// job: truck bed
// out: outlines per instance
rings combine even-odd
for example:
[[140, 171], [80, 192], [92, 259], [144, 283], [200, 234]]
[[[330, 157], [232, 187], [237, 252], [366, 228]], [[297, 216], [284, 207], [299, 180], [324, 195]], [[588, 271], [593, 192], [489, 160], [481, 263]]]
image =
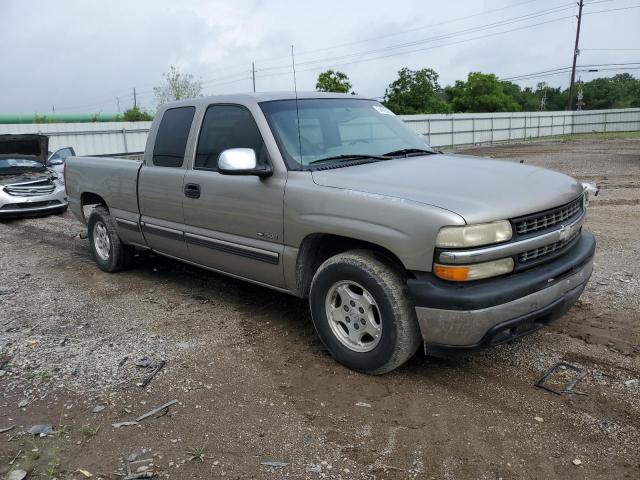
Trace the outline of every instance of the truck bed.
[[[66, 162], [66, 186], [70, 208], [80, 218], [84, 218], [82, 211], [82, 195], [87, 196], [94, 195], [103, 199], [113, 214], [126, 219], [137, 221], [139, 217], [137, 190], [138, 175], [143, 161], [110, 157], [69, 157]], [[96, 203], [84, 201], [85, 204]]]

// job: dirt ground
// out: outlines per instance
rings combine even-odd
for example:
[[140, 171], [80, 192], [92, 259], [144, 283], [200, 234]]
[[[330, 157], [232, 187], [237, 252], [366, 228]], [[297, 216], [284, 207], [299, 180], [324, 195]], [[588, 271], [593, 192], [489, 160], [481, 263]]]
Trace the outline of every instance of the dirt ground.
[[[103, 273], [94, 266], [82, 225], [70, 215], [0, 222], [0, 433], [0, 451], [0, 477], [19, 467], [29, 472], [29, 478], [123, 478], [128, 468], [134, 473], [144, 470], [172, 479], [244, 478], [440, 479], [557, 478], [640, 478], [640, 386], [632, 380], [640, 378], [640, 138], [544, 142], [473, 148], [464, 153], [519, 160], [556, 169], [600, 185], [602, 193], [591, 203], [587, 224], [599, 240], [594, 276], [578, 304], [556, 324], [516, 343], [453, 359], [431, 359], [419, 354], [397, 371], [379, 378], [355, 373], [332, 361], [314, 335], [306, 303], [300, 300], [149, 254], [139, 256], [133, 269], [117, 274]], [[575, 387], [576, 394], [557, 395], [535, 387], [534, 381], [561, 359], [579, 367], [586, 375]], [[111, 424], [130, 421], [171, 400], [178, 400], [165, 415], [118, 428]], [[138, 386], [152, 369], [134, 366], [143, 357], [167, 363], [146, 387]], [[41, 438], [25, 433], [35, 424], [53, 424], [55, 434]], [[578, 372], [561, 370], [549, 383], [560, 388]]]

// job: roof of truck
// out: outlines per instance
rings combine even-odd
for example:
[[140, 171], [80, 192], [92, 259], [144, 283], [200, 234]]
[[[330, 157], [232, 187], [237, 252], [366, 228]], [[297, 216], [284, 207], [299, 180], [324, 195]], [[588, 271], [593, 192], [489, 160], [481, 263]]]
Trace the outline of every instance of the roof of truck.
[[[237, 94], [206, 96], [182, 100], [168, 103], [162, 106], [168, 108], [181, 105], [195, 105], [203, 103], [208, 104], [214, 102], [245, 103], [248, 102], [262, 102], [278, 100], [291, 100], [296, 99], [296, 92], [292, 91], [287, 91], [283, 92], [264, 92]], [[356, 95], [336, 93], [330, 93], [311, 91], [305, 91], [301, 92], [297, 92], [297, 99], [330, 98], [369, 99], [369, 98]]]

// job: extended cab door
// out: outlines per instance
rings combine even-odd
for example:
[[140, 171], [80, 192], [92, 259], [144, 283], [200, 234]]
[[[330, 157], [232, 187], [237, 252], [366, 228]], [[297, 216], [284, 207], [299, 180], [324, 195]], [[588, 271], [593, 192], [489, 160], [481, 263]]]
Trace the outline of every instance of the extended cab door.
[[182, 259], [188, 259], [188, 252], [184, 239], [184, 222], [183, 205], [184, 195], [183, 184], [186, 168], [185, 157], [190, 151], [189, 145], [194, 143], [189, 141], [194, 115], [196, 110], [193, 105], [168, 109], [164, 111], [154, 138], [150, 137], [145, 154], [145, 162], [139, 173], [138, 194], [141, 217], [141, 227], [147, 243], [152, 249], [164, 254]]
[[244, 278], [278, 287], [284, 286], [284, 277], [282, 264], [283, 240], [283, 206], [286, 169], [274, 167], [272, 176], [262, 178], [252, 175], [223, 175], [218, 172], [218, 158], [221, 152], [230, 148], [250, 148], [254, 150], [259, 163], [271, 162], [263, 136], [251, 111], [243, 105], [220, 104], [208, 106], [201, 126], [192, 168], [187, 171], [184, 185], [199, 193], [184, 198], [185, 236], [192, 261], [207, 267]]

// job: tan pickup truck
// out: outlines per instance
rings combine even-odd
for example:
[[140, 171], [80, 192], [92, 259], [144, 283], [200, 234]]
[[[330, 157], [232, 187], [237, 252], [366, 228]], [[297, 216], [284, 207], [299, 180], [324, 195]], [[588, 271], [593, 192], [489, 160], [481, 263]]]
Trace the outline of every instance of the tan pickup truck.
[[[350, 368], [374, 374], [386, 373], [407, 361], [423, 343], [427, 354], [463, 351], [503, 343], [533, 332], [566, 312], [580, 296], [591, 274], [595, 237], [582, 229], [590, 193], [581, 183], [563, 174], [518, 163], [442, 153], [430, 147], [391, 112], [374, 100], [349, 95], [281, 93], [206, 97], [162, 105], [152, 124], [143, 161], [73, 156], [66, 161], [66, 183], [70, 207], [77, 217], [86, 222], [93, 256], [101, 269], [113, 273], [129, 265], [134, 249], [146, 249], [198, 266], [301, 297], [308, 297], [315, 329], [331, 355]], [[95, 206], [87, 220], [84, 212], [89, 205]]]

